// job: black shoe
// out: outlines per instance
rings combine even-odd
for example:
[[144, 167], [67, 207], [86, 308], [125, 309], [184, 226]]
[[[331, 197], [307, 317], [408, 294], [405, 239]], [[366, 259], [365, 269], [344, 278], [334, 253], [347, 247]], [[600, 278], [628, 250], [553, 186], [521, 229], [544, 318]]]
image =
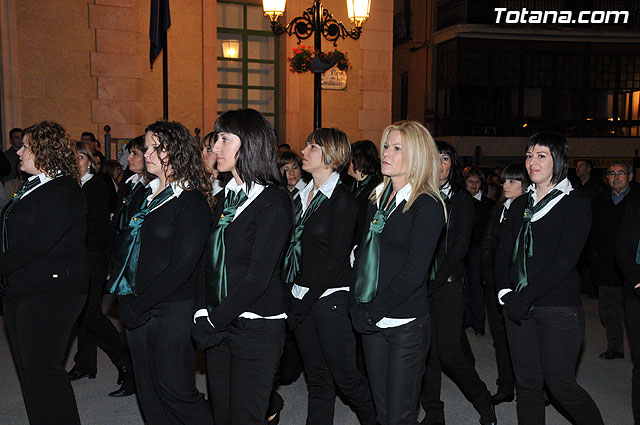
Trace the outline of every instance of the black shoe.
[[484, 336], [485, 334], [485, 330], [481, 328], [474, 328], [475, 334], [477, 336]]
[[495, 393], [497, 394], [492, 395], [492, 404], [495, 406], [505, 402], [512, 402], [514, 399], [514, 395], [513, 390], [509, 392], [510, 391], [503, 391], [497, 390], [499, 391]]
[[480, 422], [478, 422], [482, 425], [497, 425], [497, 419], [495, 413], [495, 408], [493, 404], [490, 405], [491, 411], [481, 415]]
[[603, 360], [621, 359], [624, 358], [624, 353], [615, 351], [607, 350], [599, 355], [599, 358]]
[[68, 373], [68, 374], [70, 381], [75, 381], [81, 379], [85, 377], [88, 377], [88, 379], [95, 379], [96, 377], [97, 372], [95, 371], [90, 371], [84, 370], [74, 367]]
[[120, 388], [108, 394], [108, 396], [113, 397], [124, 397], [136, 394], [136, 390], [135, 385], [133, 382], [129, 381], [124, 381]]

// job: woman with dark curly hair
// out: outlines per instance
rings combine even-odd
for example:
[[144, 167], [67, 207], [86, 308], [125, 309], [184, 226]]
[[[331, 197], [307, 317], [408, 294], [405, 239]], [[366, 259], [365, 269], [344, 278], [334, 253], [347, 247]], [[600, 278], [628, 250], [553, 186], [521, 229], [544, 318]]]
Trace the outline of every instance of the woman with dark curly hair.
[[120, 317], [127, 330], [139, 403], [146, 422], [152, 424], [210, 424], [212, 420], [210, 409], [203, 396], [195, 387], [195, 351], [190, 339], [193, 309], [197, 291], [203, 278], [201, 258], [211, 221], [211, 185], [203, 165], [200, 148], [186, 128], [177, 122], [158, 121], [150, 125], [145, 135], [145, 156], [147, 171], [158, 177], [149, 184], [151, 191], [121, 234], [121, 243], [108, 286], [110, 291], [119, 295]]
[[76, 147], [65, 129], [57, 123], [45, 121], [24, 130], [23, 146], [18, 152], [21, 170], [32, 175], [2, 210], [2, 248], [0, 254], [1, 292], [4, 300], [4, 316], [22, 388], [23, 395], [30, 423], [37, 425], [67, 425], [80, 424], [74, 393], [63, 364], [66, 350], [72, 328], [86, 301], [89, 276], [85, 243], [87, 227], [87, 208], [84, 196], [78, 183], [79, 177]]
[[227, 425], [259, 425], [265, 422], [274, 375], [283, 346], [285, 330], [285, 319], [280, 272], [281, 257], [292, 226], [292, 206], [290, 198], [280, 183], [280, 176], [276, 166], [276, 143], [275, 132], [267, 119], [254, 109], [229, 110], [221, 115], [215, 123], [215, 143], [212, 150], [217, 154], [217, 167], [220, 172], [229, 172], [234, 176], [216, 197], [215, 217], [205, 254], [206, 272], [206, 296], [199, 301], [192, 336], [199, 348], [206, 350], [207, 375], [215, 423]]

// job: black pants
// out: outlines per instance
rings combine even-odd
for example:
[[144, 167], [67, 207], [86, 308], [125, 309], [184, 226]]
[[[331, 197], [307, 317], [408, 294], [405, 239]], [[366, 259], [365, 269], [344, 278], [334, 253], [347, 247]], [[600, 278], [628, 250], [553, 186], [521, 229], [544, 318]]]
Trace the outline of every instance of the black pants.
[[481, 251], [479, 247], [469, 249], [466, 259], [466, 274], [467, 278], [466, 293], [466, 299], [465, 324], [469, 325], [475, 329], [485, 330], [485, 289], [483, 285], [483, 280], [481, 274]]
[[632, 376], [632, 405], [634, 425], [640, 425], [640, 299], [636, 297], [625, 299], [625, 308], [631, 352], [631, 356], [633, 365]]
[[624, 314], [624, 300], [622, 287], [608, 286], [598, 286], [598, 301], [600, 318], [601, 322], [604, 327], [607, 340], [607, 350], [619, 352], [623, 352], [624, 332], [623, 320]]
[[505, 326], [505, 319], [502, 313], [502, 307], [499, 303], [497, 297], [497, 292], [493, 283], [491, 281], [487, 287], [487, 314], [491, 331], [493, 338], [493, 344], [496, 357], [498, 376], [496, 382], [499, 392], [508, 394], [514, 391], [515, 380], [512, 363], [507, 340]]
[[446, 282], [431, 298], [431, 315], [433, 330], [431, 344], [427, 358], [427, 366], [423, 381], [422, 405], [426, 413], [426, 423], [444, 422], [444, 403], [440, 400], [441, 382], [441, 374], [443, 370], [450, 376], [481, 416], [490, 417], [492, 413], [491, 396], [485, 384], [480, 378], [474, 367], [474, 362], [463, 327], [463, 320], [465, 305], [462, 282]]
[[227, 334], [221, 344], [206, 351], [207, 375], [215, 425], [263, 425], [266, 417], [274, 377], [284, 342], [285, 328], [285, 321], [281, 319], [239, 319], [225, 330]]
[[302, 324], [297, 327], [295, 334], [302, 355], [308, 386], [308, 406], [307, 425], [333, 425], [336, 386], [347, 398], [363, 425], [375, 424], [375, 410], [366, 378], [359, 372], [356, 362], [356, 348], [355, 337], [348, 313], [348, 291], [339, 291], [318, 300]]
[[384, 329], [379, 332], [369, 335], [363, 335], [362, 339], [371, 389], [377, 414], [377, 422], [382, 425], [415, 425], [417, 420], [417, 409], [425, 366], [430, 337], [430, 317], [427, 315], [402, 326]]
[[528, 318], [523, 320], [519, 326], [506, 319], [506, 329], [517, 382], [517, 413], [519, 425], [543, 425], [545, 421], [544, 391], [543, 386], [545, 382], [554, 399], [566, 410], [576, 425], [602, 425], [603, 421], [597, 406], [587, 392], [577, 384], [575, 371], [584, 335], [584, 312], [582, 307], [535, 306], [529, 313]]
[[4, 296], [4, 315], [20, 380], [30, 425], [71, 425], [80, 424], [74, 393], [63, 363], [72, 328], [86, 300], [86, 295], [68, 294], [33, 296], [16, 304]]
[[146, 423], [153, 425], [178, 424], [213, 424], [210, 408], [204, 397], [195, 387], [195, 351], [189, 334], [193, 323], [194, 300], [181, 301], [161, 303], [150, 310], [152, 317], [147, 323], [140, 327], [127, 332], [132, 359], [138, 399]]
[[99, 345], [108, 356], [114, 365], [118, 368], [130, 364], [130, 359], [128, 347], [121, 338], [120, 334], [113, 324], [104, 314], [102, 310], [102, 304], [104, 292], [107, 261], [106, 256], [100, 252], [90, 252], [88, 257], [91, 275], [88, 299], [85, 308], [78, 321], [78, 350], [74, 358], [76, 368], [87, 371], [96, 372], [97, 358], [97, 346]]

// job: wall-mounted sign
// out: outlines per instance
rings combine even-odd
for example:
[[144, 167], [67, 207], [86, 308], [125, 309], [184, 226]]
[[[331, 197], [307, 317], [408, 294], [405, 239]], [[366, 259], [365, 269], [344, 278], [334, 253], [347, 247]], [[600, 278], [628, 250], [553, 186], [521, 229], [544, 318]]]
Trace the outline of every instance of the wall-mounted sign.
[[342, 90], [346, 89], [347, 85], [347, 72], [339, 70], [335, 66], [322, 74], [322, 81], [321, 86], [323, 90]]

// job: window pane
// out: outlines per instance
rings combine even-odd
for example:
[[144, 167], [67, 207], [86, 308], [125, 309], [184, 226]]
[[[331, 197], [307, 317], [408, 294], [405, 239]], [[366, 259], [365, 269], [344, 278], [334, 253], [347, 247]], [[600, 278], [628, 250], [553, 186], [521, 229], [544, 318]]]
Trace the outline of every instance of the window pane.
[[218, 41], [217, 42], [217, 56], [225, 56], [223, 42], [232, 41], [232, 45], [233, 49], [237, 49], [237, 58], [243, 58], [242, 43], [242, 36], [240, 35], [224, 33], [218, 32], [217, 37]]
[[253, 86], [274, 86], [275, 82], [274, 78], [275, 72], [275, 64], [252, 63], [248, 63], [248, 85]]
[[218, 73], [218, 84], [225, 84], [242, 85], [242, 62], [236, 62], [219, 60], [217, 69]]
[[262, 7], [247, 6], [247, 29], [254, 30], [271, 31], [269, 18], [265, 16]]
[[242, 89], [222, 88], [218, 88], [218, 109], [224, 111], [231, 109], [235, 109], [242, 108]]
[[230, 28], [234, 28], [243, 29], [243, 5], [222, 3], [218, 2], [217, 7], [217, 26], [220, 27]]
[[274, 47], [275, 39], [274, 37], [258, 36], [248, 36], [248, 59], [259, 59], [274, 60]]
[[273, 113], [275, 108], [274, 105], [274, 92], [271, 90], [248, 90], [248, 107], [253, 108], [261, 112], [266, 113]]

